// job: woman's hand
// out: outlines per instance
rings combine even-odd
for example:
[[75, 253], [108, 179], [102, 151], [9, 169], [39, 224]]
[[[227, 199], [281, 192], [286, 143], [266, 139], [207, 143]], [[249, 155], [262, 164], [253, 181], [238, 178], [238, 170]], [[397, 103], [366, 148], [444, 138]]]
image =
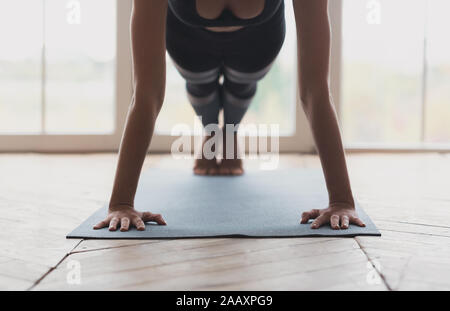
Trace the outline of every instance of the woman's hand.
[[123, 206], [111, 207], [110, 206], [108, 216], [102, 221], [93, 227], [97, 230], [108, 226], [110, 231], [116, 231], [119, 223], [120, 223], [120, 231], [124, 232], [129, 230], [130, 224], [134, 225], [139, 231], [145, 231], [145, 222], [153, 221], [160, 225], [166, 225], [166, 223], [160, 214], [153, 214], [149, 212], [139, 212], [135, 210], [132, 206], [122, 205]]
[[330, 224], [331, 228], [335, 230], [344, 229], [348, 229], [350, 223], [361, 227], [365, 227], [364, 222], [358, 218], [356, 211], [353, 205], [345, 203], [331, 203], [328, 208], [319, 210], [320, 209], [314, 209], [308, 212], [304, 212], [302, 215], [301, 222], [302, 224], [306, 224], [310, 219], [315, 219], [312, 223], [310, 228], [315, 229], [321, 228], [320, 227], [325, 224]]

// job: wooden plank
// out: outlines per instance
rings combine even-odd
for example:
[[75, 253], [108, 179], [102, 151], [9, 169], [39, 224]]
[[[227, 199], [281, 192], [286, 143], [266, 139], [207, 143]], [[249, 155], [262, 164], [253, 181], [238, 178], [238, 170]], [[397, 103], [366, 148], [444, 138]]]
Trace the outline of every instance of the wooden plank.
[[238, 248], [246, 247], [250, 244], [252, 248], [259, 247], [270, 247], [270, 245], [292, 245], [314, 243], [322, 241], [326, 241], [339, 238], [318, 237], [320, 238], [294, 238], [272, 239], [264, 238], [266, 239], [242, 238], [211, 238], [193, 239], [151, 240], [84, 240], [71, 252], [73, 253], [77, 252], [99, 250], [109, 248], [114, 248], [139, 245], [141, 244], [164, 243], [164, 247], [175, 247], [181, 250], [183, 249], [207, 247], [223, 244], [235, 244]]
[[0, 290], [3, 291], [9, 291], [26, 290], [30, 287], [30, 283], [28, 280], [24, 280], [19, 278], [1, 275], [0, 276]]
[[31, 261], [27, 261], [16, 259], [10, 259], [6, 262], [1, 262], [1, 276], [5, 277], [9, 277], [15, 279], [19, 279], [23, 281], [27, 281], [32, 282], [36, 281], [41, 276], [49, 271], [49, 267], [45, 265], [37, 264]]
[[425, 224], [410, 223], [399, 221], [395, 221], [377, 220], [376, 224], [379, 229], [383, 231], [396, 232], [413, 233], [423, 235], [429, 235], [446, 237], [450, 237], [450, 227], [441, 226], [437, 226]]
[[[450, 155], [423, 154], [358, 154], [349, 156], [349, 167], [354, 192], [365, 209], [382, 231], [383, 237], [360, 237], [356, 239], [220, 239], [141, 241], [106, 241], [92, 240], [84, 241], [76, 247], [78, 240], [66, 240], [65, 235], [106, 202], [109, 196], [114, 174], [116, 155], [107, 154], [89, 155], [41, 155], [27, 154], [15, 155], [1, 154], [0, 169], [4, 177], [0, 179], [0, 208], [2, 212], [0, 219], [0, 289], [24, 289], [29, 287], [71, 251], [68, 257], [38, 285], [36, 289], [112, 289], [348, 289], [385, 289], [384, 284], [369, 284], [366, 279], [368, 271], [366, 254], [374, 263], [379, 264], [389, 286], [395, 289], [449, 289], [450, 272], [448, 261], [449, 255], [450, 193], [447, 188], [450, 174]], [[169, 156], [159, 155], [146, 158], [144, 169], [155, 166], [177, 169], [191, 167], [192, 160], [175, 161]], [[282, 155], [280, 159], [280, 167], [321, 167], [317, 156]], [[67, 284], [68, 261], [76, 259], [81, 263], [82, 285], [74, 287]], [[247, 161], [247, 167], [258, 169], [258, 161]], [[363, 247], [364, 253], [359, 249], [356, 240]]]
[[[411, 232], [391, 231], [381, 230], [383, 237], [374, 239], [369, 237], [356, 237], [357, 240], [368, 256], [374, 262], [393, 290], [411, 290], [415, 289], [420, 290], [426, 289], [431, 290], [439, 289], [444, 290], [450, 288], [450, 237], [433, 235], [428, 226], [426, 233], [421, 232], [424, 226], [416, 226], [416, 229], [408, 228]], [[438, 228], [436, 233], [441, 233]], [[414, 230], [419, 233], [413, 233]]]
[[414, 155], [403, 154], [399, 155], [381, 155], [352, 155], [349, 159], [349, 169], [355, 195], [367, 212], [374, 220], [385, 219], [442, 226], [450, 225], [450, 193], [448, 189], [448, 176], [450, 176], [450, 162], [448, 158], [438, 154]]
[[[0, 285], [1, 289], [25, 289], [31, 286], [51, 268], [56, 266], [81, 240], [67, 240], [64, 236], [107, 201], [112, 184], [116, 156], [111, 154], [89, 155], [46, 155], [24, 154], [0, 154], [0, 170], [3, 176], [0, 180], [0, 208], [2, 212], [0, 219], [0, 258], [5, 258], [4, 262], [0, 263], [0, 277], [9, 283]], [[151, 165], [151, 161], [146, 161], [146, 168]]]
[[224, 286], [219, 289], [223, 290], [232, 290], [238, 288], [244, 290], [283, 290], [290, 291], [294, 290], [299, 291], [303, 291], [344, 290], [371, 290], [378, 291], [387, 289], [381, 279], [373, 280], [368, 277], [371, 271], [366, 260], [356, 262], [352, 262], [327, 268], [323, 268], [316, 270], [309, 270], [306, 267], [304, 272], [295, 272], [287, 275], [283, 275], [265, 279], [261, 281], [255, 281]]
[[143, 244], [148, 244], [161, 242], [161, 240], [97, 240], [91, 239], [93, 240], [84, 240], [70, 253], [85, 252], [99, 250], [132, 246]]
[[[174, 240], [160, 243], [146, 244], [119, 248], [71, 254], [67, 260], [75, 260], [80, 263], [82, 284], [76, 287], [67, 284], [65, 262], [48, 276], [35, 289], [40, 290], [57, 289], [91, 289], [95, 288], [110, 289], [188, 290], [201, 289], [243, 289], [246, 283], [252, 284], [259, 283], [267, 289], [272, 288], [274, 280], [283, 282], [277, 278], [285, 276], [287, 284], [293, 284], [290, 276], [297, 275], [300, 282], [303, 276], [308, 279], [303, 273], [311, 272], [357, 263], [363, 263], [356, 269], [361, 280], [348, 279], [356, 289], [364, 282], [367, 272], [367, 258], [359, 248], [354, 239], [311, 239], [307, 241], [299, 239], [202, 239], [200, 240]], [[344, 273], [332, 275], [328, 275], [329, 281], [328, 286], [334, 287], [340, 284], [351, 287], [348, 283], [344, 283]]]

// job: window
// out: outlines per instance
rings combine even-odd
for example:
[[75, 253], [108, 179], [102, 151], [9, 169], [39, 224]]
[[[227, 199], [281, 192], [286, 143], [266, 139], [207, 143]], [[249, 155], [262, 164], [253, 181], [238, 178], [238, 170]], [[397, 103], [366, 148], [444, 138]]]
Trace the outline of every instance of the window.
[[341, 100], [340, 107], [345, 143], [350, 144], [371, 144], [398, 146], [407, 145], [423, 146], [428, 143], [450, 143], [450, 128], [447, 121], [450, 116], [450, 43], [445, 36], [450, 24], [446, 15], [450, 7], [450, 2], [443, 0], [344, 0], [342, 22], [342, 61]]
[[22, 0], [12, 1], [1, 0], [0, 5], [0, 36], [1, 40], [0, 57], [0, 133], [36, 133], [40, 131], [42, 82], [41, 49], [43, 42], [43, 34], [41, 25], [43, 24], [42, 1], [26, 1]]
[[[129, 25], [132, 0], [0, 0], [0, 151], [112, 151], [118, 148], [126, 115], [132, 95], [132, 76]], [[447, 124], [450, 117], [450, 41], [445, 38], [450, 25], [446, 15], [450, 8], [448, 0], [330, 0], [330, 14], [333, 30], [331, 74], [331, 86], [341, 121], [346, 146], [351, 149], [355, 147], [372, 148], [413, 146], [418, 149], [434, 146], [444, 150], [450, 146], [450, 128]], [[296, 45], [295, 22], [291, 1], [286, 1], [287, 33], [285, 44], [271, 72], [260, 84], [257, 95], [243, 123], [280, 123], [280, 151], [311, 151], [313, 145], [307, 122], [296, 97]], [[184, 82], [168, 58], [166, 99], [151, 146], [154, 151], [168, 151], [175, 137], [170, 135], [173, 126], [179, 123], [192, 124], [195, 117], [186, 97]]]
[[16, 134], [25, 133], [41, 134], [78, 133], [112, 133], [115, 127], [114, 110], [116, 39], [116, 7], [108, 0], [72, 0], [68, 1], [54, 0], [18, 0], [10, 1], [2, 0], [0, 4], [0, 35], [2, 42], [0, 53], [0, 132]]
[[89, 0], [0, 0], [0, 151], [93, 151], [114, 150], [118, 147], [128, 106], [130, 102], [132, 89], [131, 76], [129, 34], [129, 20], [131, 9], [131, 1]]
[[113, 133], [115, 125], [114, 110], [116, 40], [116, 6], [111, 4], [111, 0], [73, 0], [69, 1], [53, 0], [45, 0], [45, 32], [44, 36], [45, 48], [45, 107], [43, 129], [46, 133]]

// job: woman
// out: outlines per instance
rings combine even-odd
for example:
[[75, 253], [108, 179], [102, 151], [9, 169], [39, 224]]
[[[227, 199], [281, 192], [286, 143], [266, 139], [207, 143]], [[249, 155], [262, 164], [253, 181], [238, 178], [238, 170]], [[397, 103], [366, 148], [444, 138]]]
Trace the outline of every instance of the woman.
[[[256, 91], [257, 82], [268, 72], [283, 43], [285, 33], [284, 0], [134, 0], [131, 26], [134, 75], [134, 94], [128, 115], [119, 154], [119, 159], [107, 218], [95, 226], [94, 230], [106, 227], [115, 232], [120, 222], [120, 231], [127, 231], [132, 224], [139, 230], [145, 230], [145, 222], [153, 221], [161, 225], [167, 225], [161, 215], [148, 212], [141, 213], [134, 209], [134, 198], [142, 166], [154, 129], [155, 121], [163, 103], [165, 92], [165, 54], [166, 48], [186, 82], [188, 96], [195, 111], [205, 125], [217, 123], [218, 112], [223, 108], [225, 124], [239, 124]], [[357, 216], [347, 171], [345, 157], [335, 110], [331, 100], [328, 82], [330, 49], [330, 29], [327, 10], [328, 0], [293, 0], [298, 40], [298, 77], [301, 102], [309, 121], [323, 168], [329, 197], [329, 206], [324, 209], [314, 209], [302, 214], [301, 223], [314, 219], [311, 226], [314, 230], [328, 223], [334, 229], [348, 229], [350, 222], [359, 226], [365, 225]], [[234, 159], [224, 159], [219, 165], [215, 160], [200, 159], [195, 162], [194, 172], [201, 175], [228, 174], [238, 175], [243, 173], [242, 164], [235, 154]], [[218, 82], [223, 74], [223, 83]]]

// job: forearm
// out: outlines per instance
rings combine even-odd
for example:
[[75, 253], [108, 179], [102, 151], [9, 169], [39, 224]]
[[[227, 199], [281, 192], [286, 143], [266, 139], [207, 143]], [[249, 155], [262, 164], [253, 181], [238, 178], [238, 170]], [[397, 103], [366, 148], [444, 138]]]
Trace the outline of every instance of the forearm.
[[165, 55], [166, 51], [165, 44], [165, 30], [167, 6], [167, 0], [134, 0], [131, 24], [131, 39], [132, 47], [134, 94], [128, 113], [120, 148], [116, 173], [109, 207], [122, 205], [133, 206], [136, 191], [141, 171], [153, 133], [157, 116], [164, 100], [165, 90]]
[[349, 203], [353, 206], [353, 199], [347, 169], [344, 151], [336, 113], [331, 99], [328, 82], [329, 78], [331, 38], [331, 34], [328, 13], [328, 0], [294, 0], [294, 7], [296, 19], [298, 43], [298, 78], [301, 101], [309, 121], [322, 165], [331, 203]]
[[134, 202], [134, 198], [137, 187], [142, 166], [145, 159], [154, 129], [156, 118], [159, 111], [160, 103], [155, 99], [148, 99], [148, 101], [153, 101], [153, 103], [144, 103], [145, 99], [135, 95], [133, 98], [133, 102], [129, 110], [120, 149], [113, 189], [110, 201], [110, 206], [126, 205], [133, 206]]
[[344, 150], [336, 113], [329, 91], [326, 89], [302, 99], [303, 104], [307, 117], [309, 121], [313, 136], [321, 162], [324, 173], [329, 196], [330, 203], [347, 203], [354, 205], [353, 198], [347, 168]]

